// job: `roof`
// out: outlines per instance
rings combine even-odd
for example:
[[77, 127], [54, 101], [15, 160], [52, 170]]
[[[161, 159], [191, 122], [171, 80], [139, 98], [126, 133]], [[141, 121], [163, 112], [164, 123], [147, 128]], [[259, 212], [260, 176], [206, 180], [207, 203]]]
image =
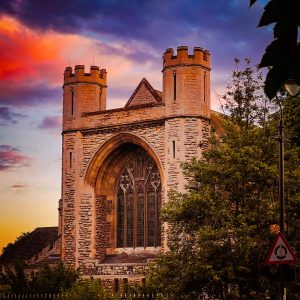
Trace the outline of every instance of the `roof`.
[[225, 133], [224, 123], [228, 117], [224, 114], [211, 110], [211, 123], [212, 127], [215, 131], [218, 136], [223, 136]]
[[147, 80], [146, 78], [143, 78], [125, 105], [125, 108], [131, 106], [136, 106], [153, 103], [158, 103], [162, 102], [162, 92], [155, 90], [150, 84]]
[[58, 227], [42, 227], [34, 229], [35, 230], [21, 238], [17, 241], [6, 248], [0, 257], [0, 263], [12, 263], [17, 260], [26, 260], [30, 258], [43, 249], [47, 246], [54, 242], [58, 237]]

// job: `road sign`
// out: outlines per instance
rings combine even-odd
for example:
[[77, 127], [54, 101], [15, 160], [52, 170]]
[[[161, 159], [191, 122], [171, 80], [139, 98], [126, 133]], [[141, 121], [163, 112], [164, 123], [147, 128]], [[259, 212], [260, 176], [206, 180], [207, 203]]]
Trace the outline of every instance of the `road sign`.
[[276, 237], [274, 244], [271, 250], [268, 255], [267, 259], [266, 260], [266, 264], [270, 265], [277, 264], [295, 264], [297, 263], [297, 259], [296, 257], [285, 238], [282, 234], [283, 233], [279, 232]]

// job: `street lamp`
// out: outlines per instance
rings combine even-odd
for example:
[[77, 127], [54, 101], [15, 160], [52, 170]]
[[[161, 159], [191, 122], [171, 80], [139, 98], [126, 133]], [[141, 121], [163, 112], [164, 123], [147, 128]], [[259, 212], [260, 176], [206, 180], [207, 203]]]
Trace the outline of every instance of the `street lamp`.
[[300, 86], [298, 85], [294, 79], [288, 79], [285, 83], [285, 88], [286, 90], [290, 95], [294, 97], [295, 96], [299, 93]]
[[[283, 236], [285, 236], [285, 212], [284, 189], [284, 138], [283, 127], [284, 129], [283, 122], [283, 111], [281, 103], [279, 101], [280, 113], [280, 118], [278, 128], [278, 132], [279, 154], [279, 189], [280, 211], [280, 230]], [[296, 82], [294, 79], [288, 79], [285, 83], [285, 88], [288, 93], [289, 94], [294, 97], [298, 94], [300, 90], [300, 86]], [[283, 272], [283, 265], [280, 265], [280, 300], [286, 300], [286, 291], [284, 283]]]

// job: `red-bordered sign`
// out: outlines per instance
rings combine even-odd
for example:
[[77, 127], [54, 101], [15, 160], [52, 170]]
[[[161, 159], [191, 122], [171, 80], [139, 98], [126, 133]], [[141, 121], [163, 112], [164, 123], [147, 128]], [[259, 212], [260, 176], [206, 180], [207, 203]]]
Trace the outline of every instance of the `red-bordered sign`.
[[269, 253], [265, 263], [269, 265], [280, 264], [295, 264], [297, 263], [297, 259], [285, 238], [282, 234], [283, 233], [279, 232], [276, 237], [274, 244], [270, 252]]

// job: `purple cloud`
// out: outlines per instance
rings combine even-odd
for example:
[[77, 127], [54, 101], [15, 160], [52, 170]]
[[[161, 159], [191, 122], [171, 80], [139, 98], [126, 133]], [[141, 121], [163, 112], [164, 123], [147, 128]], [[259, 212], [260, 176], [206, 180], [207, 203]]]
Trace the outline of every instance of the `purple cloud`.
[[59, 102], [61, 98], [60, 89], [58, 88], [51, 88], [45, 85], [41, 85], [31, 86], [23, 85], [19, 83], [10, 82], [6, 80], [2, 80], [4, 81], [0, 81], [0, 104], [15, 106], [29, 106], [35, 104], [40, 104], [50, 102]]
[[39, 124], [38, 128], [43, 129], [61, 129], [62, 125], [62, 117], [60, 116], [51, 116], [44, 118], [40, 124]]
[[166, 48], [183, 44], [199, 46], [212, 50], [212, 66], [214, 70], [231, 68], [232, 62], [235, 57], [252, 57], [254, 62], [258, 62], [273, 33], [268, 29], [256, 29], [265, 1], [259, 1], [256, 6], [249, 9], [249, 1], [223, 0], [208, 1], [204, 0], [192, 0], [187, 2], [179, 0], [167, 1], [163, 2], [159, 0], [147, 1], [103, 1], [91, 0], [88, 5], [83, 1], [79, 0], [51, 1], [29, 0], [24, 1], [10, 0], [3, 0], [0, 9], [0, 13], [11, 15], [30, 27], [40, 30], [52, 30], [65, 33], [75, 32], [92, 37], [96, 40], [109, 42], [118, 40], [128, 45], [123, 54], [128, 56], [139, 63], [158, 58]]
[[18, 120], [23, 118], [26, 116], [23, 114], [17, 113], [12, 110], [11, 108], [7, 107], [0, 107], [0, 126], [5, 126], [9, 124], [14, 124], [18, 122]]
[[[171, 6], [168, 1], [164, 2], [158, 0], [148, 1], [101, 1], [91, 0], [88, 5], [83, 1], [79, 0], [51, 1], [30, 0], [24, 1], [3, 0], [0, 12], [11, 15], [23, 22], [30, 27], [46, 30], [50, 29], [60, 32], [81, 32], [85, 34], [98, 34], [110, 35], [126, 40], [136, 39], [146, 41], [150, 44], [158, 44], [170, 47], [170, 42], [178, 44], [179, 40], [198, 31], [200, 38], [212, 31], [227, 32], [226, 36], [247, 38], [247, 32], [258, 32], [256, 28], [258, 17], [263, 8], [259, 4], [249, 10], [247, 1], [228, 1], [218, 0], [209, 2], [205, 0], [194, 0], [187, 2], [179, 0], [173, 0]], [[144, 49], [146, 54], [148, 49]]]
[[12, 147], [8, 145], [0, 145], [0, 171], [9, 171], [19, 167], [28, 165], [29, 158], [26, 156], [20, 153], [19, 149]]

